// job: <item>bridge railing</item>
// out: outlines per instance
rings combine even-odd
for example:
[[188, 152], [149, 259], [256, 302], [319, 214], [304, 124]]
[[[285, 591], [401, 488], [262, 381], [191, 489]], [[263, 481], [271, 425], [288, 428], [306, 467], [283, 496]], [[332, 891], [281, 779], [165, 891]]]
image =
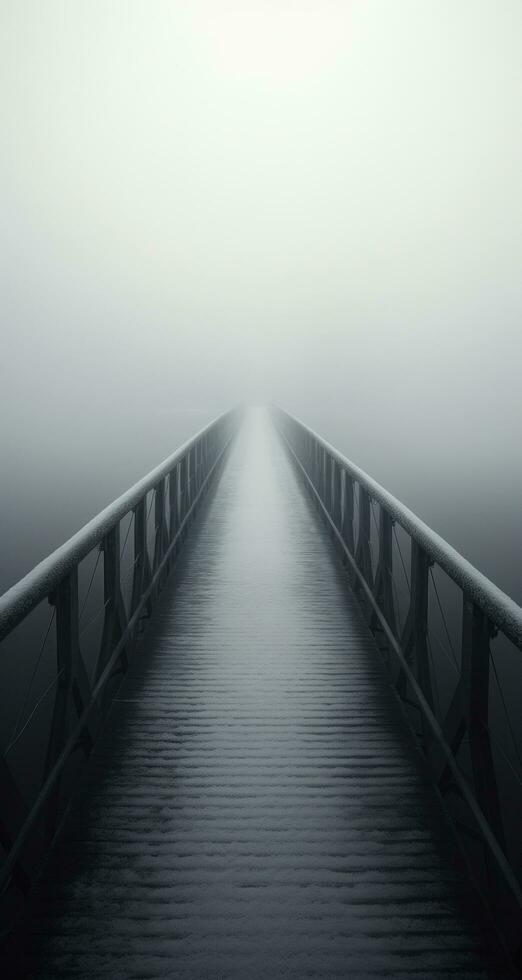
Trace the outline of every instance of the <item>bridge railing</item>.
[[301, 422], [280, 409], [273, 408], [274, 421], [331, 530], [342, 553], [349, 577], [389, 668], [392, 681], [410, 723], [431, 766], [435, 783], [456, 835], [468, 869], [512, 957], [521, 961], [522, 867], [522, 841], [519, 822], [522, 809], [522, 718], [519, 711], [522, 692], [522, 609], [378, 483]]
[[[111, 697], [125, 672], [145, 620], [149, 615], [197, 507], [237, 427], [240, 413], [234, 409], [212, 422], [104, 510], [0, 598], [0, 663], [4, 686], [5, 717], [15, 723], [3, 728], [3, 747], [0, 759], [0, 888], [6, 921], [37, 873], [47, 849], [61, 823], [79, 773], [78, 754], [90, 755]], [[12, 693], [12, 710], [5, 691]]]

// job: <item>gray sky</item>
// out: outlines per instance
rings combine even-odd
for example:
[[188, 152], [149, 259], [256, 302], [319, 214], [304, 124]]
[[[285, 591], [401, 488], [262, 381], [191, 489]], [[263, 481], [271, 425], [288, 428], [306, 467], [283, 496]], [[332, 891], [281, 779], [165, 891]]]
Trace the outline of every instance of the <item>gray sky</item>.
[[444, 442], [471, 433], [479, 454], [492, 449], [509, 465], [519, 410], [522, 221], [521, 166], [522, 3], [516, 0], [165, 0], [0, 0], [2, 334], [1, 393], [4, 420], [19, 426], [56, 419], [64, 404], [72, 418], [126, 411], [225, 407], [238, 399], [277, 400], [313, 420], [326, 410], [350, 419], [356, 458], [383, 426]]

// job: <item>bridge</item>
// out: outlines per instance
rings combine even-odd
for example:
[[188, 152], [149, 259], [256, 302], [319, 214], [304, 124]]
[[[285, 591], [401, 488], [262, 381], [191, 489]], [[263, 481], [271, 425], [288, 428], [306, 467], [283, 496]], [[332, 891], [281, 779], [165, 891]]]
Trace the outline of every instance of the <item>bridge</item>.
[[518, 692], [522, 610], [374, 480], [294, 417], [276, 409], [228, 412], [210, 424], [15, 585], [0, 600], [3, 683], [25, 666], [24, 678], [7, 689], [0, 770], [4, 976], [99, 978], [400, 978], [517, 976], [522, 964], [522, 876], [520, 724]]

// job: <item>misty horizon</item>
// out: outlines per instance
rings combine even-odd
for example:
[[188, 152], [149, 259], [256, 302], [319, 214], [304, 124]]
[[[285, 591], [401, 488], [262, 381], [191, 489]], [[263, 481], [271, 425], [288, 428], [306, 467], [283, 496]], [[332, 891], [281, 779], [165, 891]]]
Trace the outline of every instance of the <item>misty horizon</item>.
[[[2, 4], [0, 15], [3, 139], [1, 160], [3, 339], [0, 398], [6, 513], [5, 586], [211, 418], [237, 402], [275, 402], [295, 413], [388, 488], [519, 600], [516, 548], [522, 471], [519, 452], [522, 216], [519, 46], [522, 12], [516, 0], [414, 3], [215, 2], [136, 4], [41, 5], [21, 0]], [[27, 515], [46, 512], [55, 530], [33, 532]], [[70, 485], [63, 501], [57, 485]]]

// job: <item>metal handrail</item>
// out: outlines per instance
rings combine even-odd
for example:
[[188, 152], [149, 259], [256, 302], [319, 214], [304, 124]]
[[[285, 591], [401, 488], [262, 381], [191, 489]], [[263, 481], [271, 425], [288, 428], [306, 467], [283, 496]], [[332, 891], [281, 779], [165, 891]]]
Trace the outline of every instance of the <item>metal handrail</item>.
[[[60, 827], [73, 790], [64, 777], [69, 760], [79, 746], [89, 757], [109, 706], [107, 695], [110, 684], [119, 683], [137, 642], [142, 621], [148, 618], [193, 516], [220, 463], [240, 421], [240, 409], [232, 409], [210, 423], [99, 514], [0, 598], [0, 640], [12, 632], [46, 596], [55, 609], [53, 617], [56, 639], [55, 695], [41, 781], [33, 798], [26, 800], [19, 787], [20, 775], [4, 755], [0, 755], [0, 836], [5, 856], [0, 866], [0, 893], [14, 885], [15, 893], [25, 893], [38, 873], [48, 847]], [[78, 573], [78, 564], [97, 547], [103, 553], [103, 630], [96, 656], [93, 678], [88, 677], [81, 649]], [[132, 565], [132, 595], [127, 609], [122, 594], [120, 522], [130, 512], [134, 528], [134, 559]], [[153, 506], [153, 555], [150, 551], [148, 520]], [[153, 494], [147, 509], [148, 492]]]
[[10, 588], [0, 598], [0, 641], [8, 635], [34, 608], [54, 590], [69, 572], [99, 544], [113, 527], [134, 508], [147, 493], [154, 488], [186, 455], [191, 446], [213, 430], [221, 422], [232, 417], [233, 410], [220, 415], [183, 444], [172, 454], [116, 499]]
[[[491, 713], [490, 666], [496, 674], [490, 643], [499, 632], [518, 648], [522, 648], [522, 609], [377, 482], [306, 425], [280, 408], [272, 407], [274, 422], [301, 476], [330, 529], [347, 568], [350, 586], [360, 600], [365, 616], [390, 669], [393, 688], [430, 767], [437, 790], [474, 883], [512, 962], [522, 963], [520, 923], [522, 916], [522, 887], [519, 879], [517, 841], [508, 840], [505, 831], [506, 806], [514, 806], [500, 788], [493, 749], [498, 715]], [[462, 604], [462, 627], [459, 662], [455, 661], [457, 677], [447, 711], [440, 716], [434, 689], [437, 669], [431, 661], [429, 640], [430, 614], [429, 595], [433, 564], [437, 564], [460, 589]], [[408, 580], [408, 611], [403, 628], [398, 624], [395, 610], [396, 590], [392, 532], [395, 521], [404, 529], [411, 542], [409, 579], [398, 541], [400, 564]], [[372, 502], [379, 504], [378, 551], [373, 553], [371, 524]], [[462, 771], [458, 754], [465, 745], [470, 764]], [[462, 806], [468, 816], [463, 820]], [[420, 719], [421, 731], [415, 730]]]
[[498, 629], [502, 631], [515, 645], [522, 649], [522, 608], [475, 567], [406, 506], [374, 479], [299, 419], [278, 407], [274, 410], [298, 425], [337, 463], [359, 484], [367, 491], [371, 498], [381, 505], [388, 513], [423, 549], [431, 560], [443, 569], [469, 599], [481, 607]]

